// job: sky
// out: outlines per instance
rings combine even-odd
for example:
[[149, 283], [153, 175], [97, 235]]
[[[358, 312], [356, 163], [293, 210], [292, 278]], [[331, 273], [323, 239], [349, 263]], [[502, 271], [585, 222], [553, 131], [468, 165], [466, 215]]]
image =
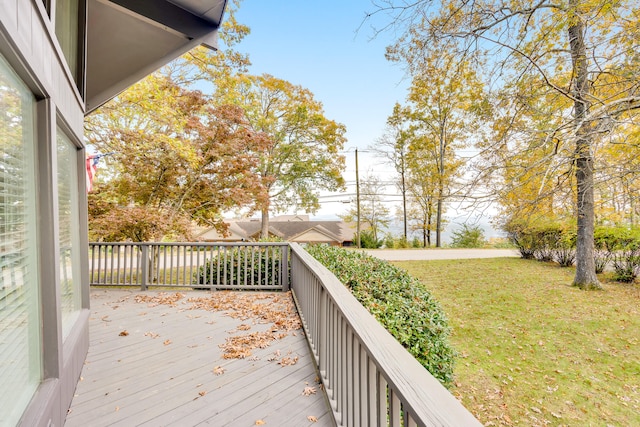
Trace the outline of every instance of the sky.
[[[374, 10], [369, 0], [285, 1], [243, 0], [236, 17], [239, 23], [249, 26], [251, 33], [235, 49], [248, 54], [252, 64], [250, 71], [253, 75], [266, 73], [308, 89], [314, 94], [314, 98], [322, 103], [327, 118], [345, 125], [347, 142], [345, 146], [346, 168], [343, 176], [347, 182], [347, 194], [355, 194], [355, 148], [359, 149], [358, 158], [360, 181], [370, 172], [386, 180], [392, 179], [393, 172], [390, 167], [380, 164], [381, 160], [366, 151], [384, 132], [386, 121], [396, 102], [403, 103], [408, 85], [401, 66], [387, 61], [384, 56], [385, 48], [393, 42], [393, 33], [384, 32], [374, 37], [372, 21], [364, 22], [366, 13]], [[349, 206], [341, 201], [350, 199], [348, 195], [330, 196], [324, 192], [321, 199], [322, 207], [316, 216], [330, 216], [346, 212]], [[384, 19], [376, 19], [375, 25], [382, 25]], [[388, 193], [398, 191], [390, 185]]]
[[[365, 21], [366, 14], [375, 10], [370, 0], [327, 0], [323, 1], [299, 0], [283, 1], [243, 0], [236, 16], [237, 21], [249, 27], [252, 31], [236, 48], [239, 52], [247, 53], [252, 63], [250, 72], [257, 75], [265, 73], [311, 90], [316, 100], [322, 102], [326, 118], [345, 124], [347, 142], [345, 146], [346, 169], [343, 175], [348, 185], [343, 194], [321, 193], [321, 209], [311, 217], [318, 219], [337, 219], [349, 209], [348, 200], [355, 198], [355, 148], [359, 150], [358, 158], [360, 183], [369, 175], [374, 175], [386, 182], [396, 179], [394, 169], [366, 150], [384, 134], [387, 117], [391, 114], [395, 103], [404, 104], [409, 82], [401, 65], [387, 61], [384, 56], [385, 48], [393, 43], [396, 35], [390, 30], [376, 33], [374, 27], [381, 28], [390, 23], [390, 17], [378, 14]], [[501, 235], [490, 224], [490, 218], [481, 216], [470, 219], [466, 213], [449, 206], [446, 216], [451, 224], [444, 229], [443, 240], [448, 241], [451, 231], [461, 228], [461, 223], [479, 224], [485, 231], [485, 238]], [[385, 192], [386, 205], [394, 216], [401, 199], [398, 189], [391, 183]], [[401, 235], [401, 225], [398, 220], [391, 231], [396, 235]], [[288, 212], [302, 214], [306, 212]]]

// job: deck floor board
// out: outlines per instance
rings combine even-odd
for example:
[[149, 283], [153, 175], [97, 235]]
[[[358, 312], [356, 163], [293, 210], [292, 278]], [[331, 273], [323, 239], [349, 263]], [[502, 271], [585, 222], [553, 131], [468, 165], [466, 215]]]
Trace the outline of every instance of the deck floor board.
[[[250, 427], [260, 419], [268, 426], [335, 426], [321, 388], [316, 383], [317, 373], [302, 330], [275, 333], [277, 339], [269, 341], [267, 347], [254, 349], [246, 358], [224, 358], [221, 346], [230, 337], [260, 332], [276, 332], [270, 321], [245, 314], [239, 317], [231, 317], [226, 309], [194, 308], [189, 298], [207, 298], [213, 294], [203, 291], [186, 292], [178, 301], [171, 301], [171, 293], [145, 292], [100, 289], [91, 291], [90, 349], [64, 426], [187, 426], [204, 425]], [[270, 304], [269, 294], [247, 293], [225, 293], [226, 297], [243, 299], [242, 304]], [[161, 302], [140, 301], [140, 294], [145, 298], [159, 295]], [[303, 393], [306, 387], [314, 387], [316, 393]], [[297, 359], [295, 364], [286, 363]]]

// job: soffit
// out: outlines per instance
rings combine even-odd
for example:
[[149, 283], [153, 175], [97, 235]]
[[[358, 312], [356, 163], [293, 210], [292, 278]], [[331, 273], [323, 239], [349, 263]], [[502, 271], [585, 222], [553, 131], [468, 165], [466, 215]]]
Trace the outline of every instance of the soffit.
[[128, 87], [165, 64], [191, 49], [201, 44], [215, 48], [217, 34], [227, 0], [88, 0], [86, 86], [86, 112], [89, 113]]

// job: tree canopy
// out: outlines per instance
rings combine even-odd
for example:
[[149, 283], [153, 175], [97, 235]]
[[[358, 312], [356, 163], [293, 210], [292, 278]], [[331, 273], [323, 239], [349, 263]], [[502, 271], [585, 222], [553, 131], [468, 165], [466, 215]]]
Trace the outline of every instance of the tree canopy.
[[223, 48], [214, 52], [198, 47], [132, 87], [98, 110], [85, 121], [88, 143], [103, 153], [114, 153], [107, 160], [108, 168], [101, 167], [100, 178], [89, 197], [90, 231], [93, 239], [121, 240], [155, 240], [165, 238], [189, 238], [194, 224], [217, 228], [224, 232], [223, 213], [240, 209], [245, 213], [260, 211], [263, 215], [263, 235], [267, 236], [269, 212], [293, 208], [313, 212], [319, 207], [318, 192], [323, 189], [335, 190], [343, 187], [344, 157], [339, 154], [345, 141], [345, 126], [324, 117], [322, 106], [309, 90], [269, 75], [255, 76], [247, 74], [249, 58], [232, 47], [249, 33], [249, 28], [237, 22], [234, 13], [240, 2], [233, 2], [220, 33]]
[[224, 229], [220, 214], [228, 209], [266, 199], [266, 193], [255, 170], [259, 164], [259, 154], [269, 142], [265, 136], [253, 130], [241, 109], [230, 106], [214, 106], [204, 98], [200, 92], [183, 89], [163, 74], [154, 74], [123, 93], [86, 120], [86, 134], [90, 143], [102, 152], [112, 152], [108, 178], [97, 183], [95, 192], [89, 197], [90, 229], [93, 238], [112, 240], [129, 239], [135, 241], [157, 240], [169, 235], [186, 238], [190, 236], [193, 223]]
[[256, 204], [256, 208], [262, 212], [262, 237], [268, 237], [269, 211], [277, 212], [292, 208], [313, 212], [319, 208], [319, 190], [337, 190], [345, 187], [342, 172], [345, 166], [344, 156], [340, 154], [346, 140], [344, 136], [346, 130], [343, 125], [325, 117], [322, 104], [314, 99], [313, 95], [309, 90], [267, 74], [259, 76], [240, 74], [219, 82], [215, 98], [219, 105], [235, 105], [243, 109], [253, 131], [266, 136], [268, 143], [260, 153], [260, 160], [257, 172], [268, 194], [268, 199]]
[[[488, 137], [474, 141], [483, 158], [474, 181], [484, 184], [503, 203], [508, 215], [520, 216], [542, 207], [578, 218], [576, 285], [584, 288], [599, 287], [593, 266], [593, 232], [597, 205], [604, 206], [608, 191], [602, 184], [628, 175], [608, 166], [620, 151], [637, 152], [638, 145], [627, 136], [637, 132], [637, 113], [640, 102], [638, 58], [640, 18], [632, 1], [578, 0], [524, 2], [505, 0], [482, 2], [461, 0], [419, 1], [410, 3], [382, 0], [377, 2], [377, 13], [389, 13], [392, 17], [391, 25], [402, 33], [388, 53], [404, 62], [410, 75], [416, 75], [428, 60], [450, 56], [457, 64], [469, 63], [481, 71], [482, 80], [492, 105], [492, 114], [482, 129]], [[574, 200], [568, 204], [568, 195]]]

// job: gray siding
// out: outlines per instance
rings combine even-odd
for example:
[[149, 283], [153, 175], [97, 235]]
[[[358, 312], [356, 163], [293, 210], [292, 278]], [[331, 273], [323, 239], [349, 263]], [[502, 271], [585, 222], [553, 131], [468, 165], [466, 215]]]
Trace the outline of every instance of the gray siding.
[[[27, 426], [61, 426], [73, 396], [89, 345], [88, 330], [88, 285], [84, 290], [87, 294], [83, 299], [83, 309], [69, 336], [62, 343], [58, 298], [58, 251], [55, 208], [56, 193], [55, 142], [57, 124], [61, 124], [78, 146], [78, 160], [84, 169], [83, 131], [84, 103], [68, 68], [56, 39], [53, 25], [48, 16], [41, 0], [2, 0], [0, 4], [0, 52], [32, 91], [38, 100], [36, 126], [38, 162], [38, 226], [41, 267], [41, 310], [43, 322], [43, 336], [44, 378], [24, 414], [20, 424]], [[83, 172], [77, 187], [82, 206], [86, 206]], [[87, 222], [85, 209], [81, 209], [80, 227], [86, 231]], [[87, 259], [83, 259], [82, 283], [87, 283]]]

